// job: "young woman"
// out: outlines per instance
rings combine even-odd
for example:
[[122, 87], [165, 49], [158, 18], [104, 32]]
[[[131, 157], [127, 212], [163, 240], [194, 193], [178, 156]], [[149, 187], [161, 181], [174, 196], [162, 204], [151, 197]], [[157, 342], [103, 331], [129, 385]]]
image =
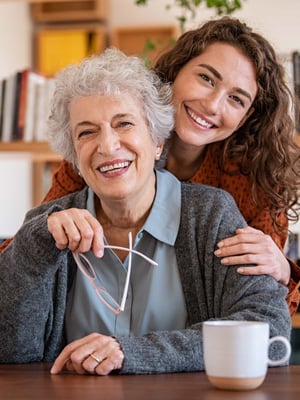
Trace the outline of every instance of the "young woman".
[[[290, 115], [291, 96], [284, 78], [284, 71], [268, 41], [237, 19], [226, 17], [209, 21], [199, 28], [183, 34], [172, 49], [160, 57], [154, 69], [164, 80], [173, 83], [173, 101], [176, 107], [175, 130], [166, 145], [161, 166], [174, 173], [179, 179], [196, 183], [203, 183], [225, 189], [231, 193], [249, 226], [237, 231], [235, 235], [219, 243], [215, 254], [221, 258], [223, 265], [244, 264], [238, 271], [242, 274], [268, 274], [289, 287], [288, 301], [291, 314], [297, 309], [299, 302], [300, 268], [284, 256], [283, 249], [287, 236], [288, 218], [297, 218], [296, 211], [299, 204], [298, 191], [300, 184], [299, 161], [299, 149], [293, 144], [294, 122]], [[68, 162], [63, 162], [54, 177], [52, 187], [44, 200], [57, 198], [81, 188], [85, 183]]]

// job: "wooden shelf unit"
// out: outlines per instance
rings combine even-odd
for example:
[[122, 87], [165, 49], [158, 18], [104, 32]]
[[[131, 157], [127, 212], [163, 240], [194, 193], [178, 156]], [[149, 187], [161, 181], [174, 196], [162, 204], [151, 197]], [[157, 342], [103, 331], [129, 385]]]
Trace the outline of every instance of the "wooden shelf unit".
[[297, 312], [297, 314], [296, 312], [292, 318], [292, 327], [295, 328], [300, 328], [300, 312]]
[[[136, 55], [144, 57], [147, 56], [152, 63], [158, 56], [162, 52], [168, 48], [175, 41], [179, 34], [178, 26], [172, 25], [156, 25], [154, 26], [133, 26], [119, 27], [112, 30], [111, 35], [111, 44], [119, 49], [128, 55]], [[147, 49], [147, 41], [150, 41], [154, 45], [154, 49]]]
[[108, 14], [108, 0], [59, 0], [54, 1], [48, 1], [34, 2], [30, 1], [31, 5], [31, 14], [34, 21], [40, 23], [51, 23], [71, 21], [71, 22], [78, 21], [92, 21], [107, 20]]
[[11, 151], [16, 152], [20, 151], [24, 152], [41, 153], [45, 153], [49, 154], [54, 155], [58, 157], [50, 148], [49, 144], [46, 142], [25, 142], [21, 141], [3, 142], [0, 141], [0, 152], [3, 151]]

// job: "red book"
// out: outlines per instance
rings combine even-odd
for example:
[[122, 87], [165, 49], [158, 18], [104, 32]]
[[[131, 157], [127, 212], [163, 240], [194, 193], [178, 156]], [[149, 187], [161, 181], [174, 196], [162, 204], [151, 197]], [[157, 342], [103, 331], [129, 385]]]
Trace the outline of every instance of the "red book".
[[23, 140], [24, 133], [25, 119], [26, 108], [27, 92], [27, 84], [29, 69], [26, 69], [22, 71], [20, 86], [19, 97], [18, 111], [17, 128], [17, 139], [19, 140]]

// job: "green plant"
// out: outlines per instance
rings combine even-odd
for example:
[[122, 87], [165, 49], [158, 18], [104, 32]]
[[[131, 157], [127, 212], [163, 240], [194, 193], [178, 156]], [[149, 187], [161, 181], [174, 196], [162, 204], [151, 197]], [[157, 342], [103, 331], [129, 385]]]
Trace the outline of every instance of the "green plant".
[[[177, 18], [179, 23], [181, 32], [185, 31], [186, 22], [195, 18], [197, 10], [199, 6], [203, 6], [209, 8], [215, 9], [216, 15], [226, 15], [231, 14], [238, 9], [242, 8], [242, 1], [246, 0], [173, 0], [173, 2], [166, 5], [167, 10], [171, 9], [172, 7], [176, 7], [180, 9], [180, 14]], [[149, 5], [149, 0], [135, 0], [135, 5]]]

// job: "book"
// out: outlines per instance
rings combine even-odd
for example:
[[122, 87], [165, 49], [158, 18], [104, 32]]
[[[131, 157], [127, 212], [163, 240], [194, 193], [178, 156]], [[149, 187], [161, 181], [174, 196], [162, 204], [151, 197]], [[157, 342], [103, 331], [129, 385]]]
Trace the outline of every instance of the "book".
[[50, 29], [46, 29], [39, 32], [38, 39], [38, 66], [39, 72], [49, 77], [54, 76], [57, 72], [68, 64], [72, 63], [76, 63], [88, 55], [88, 48], [87, 50], [89, 35], [84, 29]]
[[46, 79], [45, 77], [33, 71], [29, 71], [27, 78], [26, 104], [24, 129], [23, 138], [23, 142], [29, 142], [35, 140], [36, 131], [35, 133], [37, 116], [38, 102], [37, 96], [39, 93], [39, 86], [43, 85]]
[[18, 71], [16, 74], [15, 79], [15, 88], [13, 103], [12, 127], [11, 136], [11, 140], [13, 141], [18, 140], [18, 127], [19, 109], [20, 95], [21, 87], [22, 71]]
[[27, 92], [27, 83], [29, 71], [29, 69], [24, 69], [22, 72], [20, 87], [19, 102], [18, 118], [17, 123], [17, 134], [18, 140], [23, 140], [24, 135], [25, 121], [26, 106]]
[[44, 82], [36, 87], [36, 105], [37, 105], [36, 109], [35, 120], [34, 139], [37, 141], [47, 141], [47, 129], [46, 125], [47, 119], [49, 115], [50, 109], [50, 99], [52, 96], [54, 88], [54, 78], [46, 78]]
[[9, 76], [6, 80], [5, 88], [5, 92], [3, 108], [3, 113], [2, 136], [2, 142], [8, 142], [12, 140], [13, 117], [14, 111], [15, 94], [16, 78], [16, 74], [14, 73]]
[[2, 131], [3, 113], [3, 108], [5, 92], [5, 79], [1, 79], [0, 82], [0, 140], [1, 142], [2, 135]]

